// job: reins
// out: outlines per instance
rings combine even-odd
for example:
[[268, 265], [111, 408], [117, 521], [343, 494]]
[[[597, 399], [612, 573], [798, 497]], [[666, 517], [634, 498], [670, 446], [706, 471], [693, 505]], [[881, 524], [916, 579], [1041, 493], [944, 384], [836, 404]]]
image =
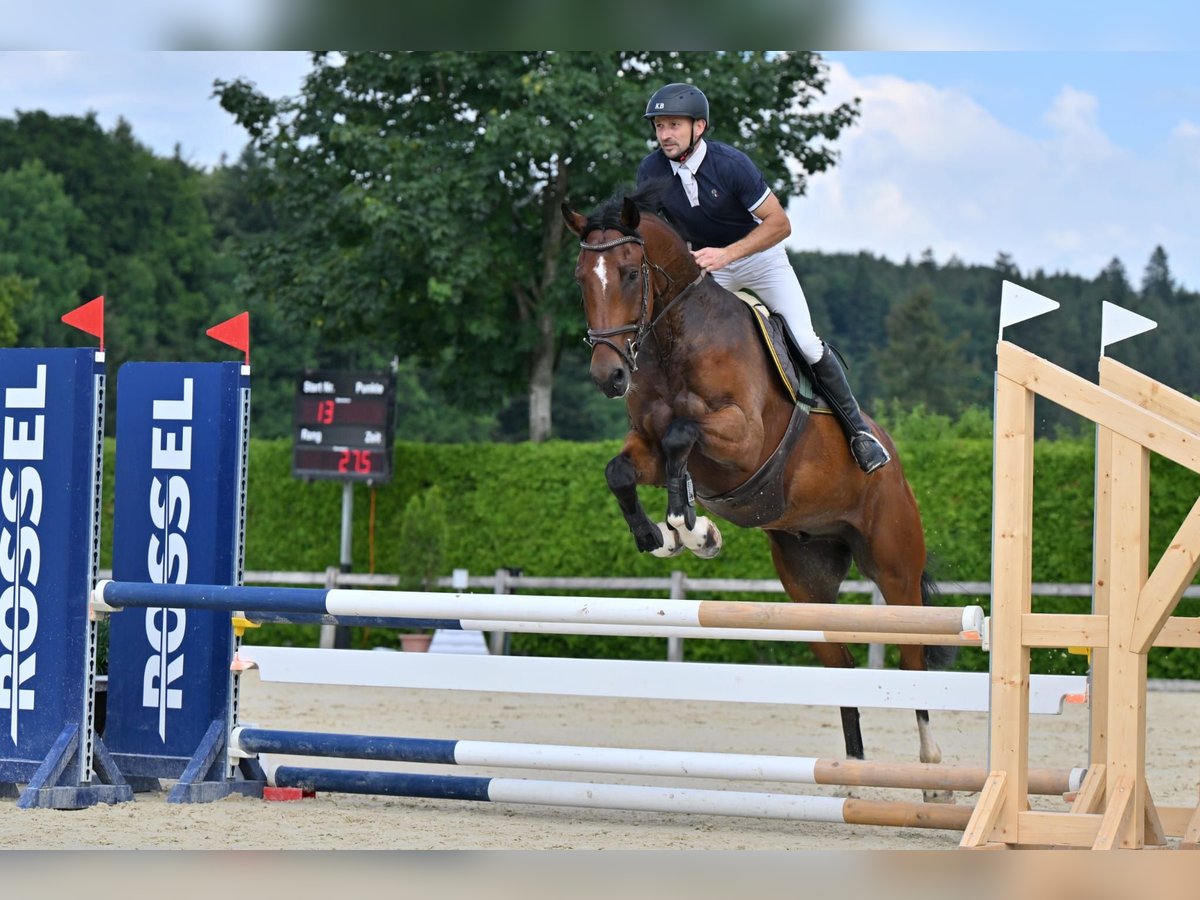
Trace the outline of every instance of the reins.
[[[665, 277], [671, 286], [676, 282], [664, 269], [648, 260], [643, 239], [636, 235], [626, 235], [606, 242], [591, 244], [585, 241], [580, 241], [580, 247], [586, 250], [602, 252], [627, 243], [637, 243], [642, 249], [642, 261], [640, 267], [642, 286], [641, 311], [636, 322], [625, 325], [602, 329], [588, 328], [584, 341], [591, 347], [600, 344], [610, 347], [625, 361], [632, 373], [637, 371], [637, 355], [644, 340], [672, 307], [703, 280], [703, 270], [697, 278], [678, 293], [651, 319], [649, 318], [650, 274], [651, 268]], [[609, 338], [631, 332], [635, 335], [626, 341], [626, 347], [622, 348]]]

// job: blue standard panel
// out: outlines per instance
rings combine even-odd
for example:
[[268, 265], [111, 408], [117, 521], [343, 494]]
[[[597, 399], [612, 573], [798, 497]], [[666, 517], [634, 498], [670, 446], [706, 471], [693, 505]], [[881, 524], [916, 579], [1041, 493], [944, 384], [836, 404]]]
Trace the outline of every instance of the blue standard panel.
[[93, 547], [90, 494], [94, 485], [93, 452], [96, 380], [104, 372], [94, 349], [0, 349], [0, 654], [0, 782], [27, 781], [69, 722], [82, 723], [87, 675], [88, 596], [92, 577]]
[[[158, 583], [234, 584], [239, 574], [241, 389], [249, 385], [238, 363], [127, 363], [117, 375], [117, 445], [113, 537], [113, 574], [115, 580]], [[233, 649], [229, 612], [156, 608], [127, 610], [111, 617], [106, 743], [124, 774], [177, 778], [199, 746], [211, 722], [228, 716], [229, 670]]]

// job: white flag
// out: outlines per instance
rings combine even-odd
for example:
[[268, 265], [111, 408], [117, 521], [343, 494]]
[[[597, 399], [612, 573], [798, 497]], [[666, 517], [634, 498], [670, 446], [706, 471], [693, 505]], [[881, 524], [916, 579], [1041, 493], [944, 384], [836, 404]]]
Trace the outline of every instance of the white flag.
[[1111, 344], [1156, 328], [1158, 323], [1148, 318], [1107, 301], [1102, 301], [1102, 321], [1101, 354]]
[[1003, 339], [1003, 331], [1006, 326], [1041, 315], [1059, 308], [1060, 303], [1008, 281], [1004, 281], [1002, 287], [1001, 306], [999, 328], [999, 337]]

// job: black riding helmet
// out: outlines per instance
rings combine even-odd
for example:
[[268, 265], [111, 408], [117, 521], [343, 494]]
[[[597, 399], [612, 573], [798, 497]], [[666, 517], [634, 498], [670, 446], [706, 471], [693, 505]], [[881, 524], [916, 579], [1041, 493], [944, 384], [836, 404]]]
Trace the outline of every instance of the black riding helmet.
[[707, 122], [709, 118], [709, 104], [705, 94], [693, 85], [681, 83], [672, 83], [656, 91], [647, 103], [644, 118], [651, 119], [657, 116], [681, 116], [693, 119], [703, 119]]

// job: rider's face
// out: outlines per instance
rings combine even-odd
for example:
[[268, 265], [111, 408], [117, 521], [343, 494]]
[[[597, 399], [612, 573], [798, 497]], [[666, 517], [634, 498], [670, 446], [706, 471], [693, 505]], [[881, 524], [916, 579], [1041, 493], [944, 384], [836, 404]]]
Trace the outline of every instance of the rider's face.
[[697, 139], [701, 136], [707, 124], [703, 119], [695, 120], [686, 117], [666, 116], [654, 117], [654, 123], [656, 138], [664, 154], [670, 159], [675, 160]]

